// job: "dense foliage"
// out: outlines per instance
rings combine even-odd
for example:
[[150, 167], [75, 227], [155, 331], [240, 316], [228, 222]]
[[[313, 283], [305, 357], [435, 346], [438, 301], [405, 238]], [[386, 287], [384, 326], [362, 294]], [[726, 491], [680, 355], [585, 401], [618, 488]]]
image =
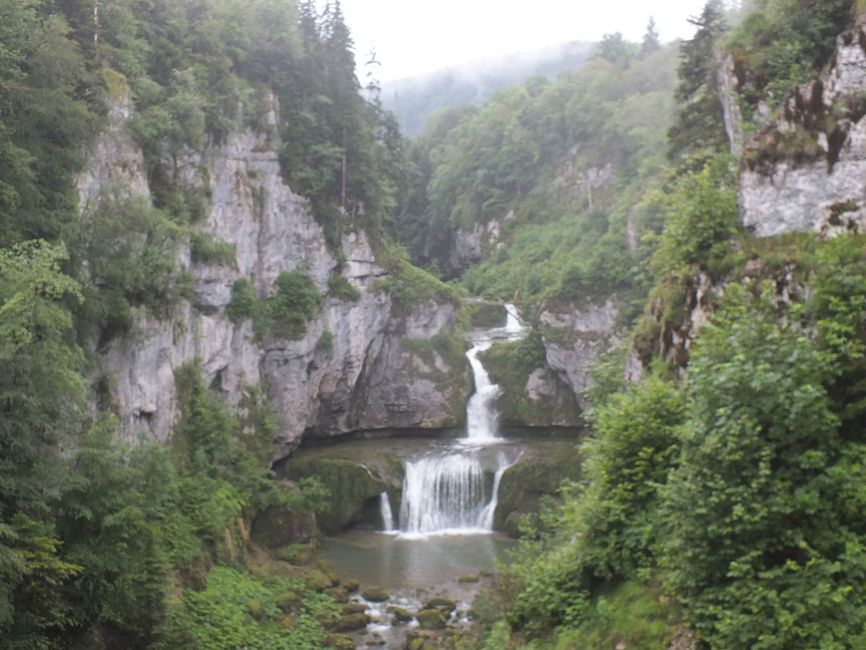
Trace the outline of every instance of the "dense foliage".
[[[594, 58], [579, 70], [551, 82], [541, 78], [502, 91], [481, 109], [455, 109], [439, 114], [409, 151], [415, 169], [409, 192], [398, 213], [397, 230], [416, 263], [435, 267], [449, 277], [461, 273], [467, 261], [453, 257], [458, 233], [485, 232], [494, 221], [498, 239], [486, 241], [481, 234], [481, 264], [466, 271], [463, 284], [473, 293], [531, 304], [546, 300], [579, 300], [622, 293], [639, 302], [647, 287], [640, 264], [644, 251], [629, 250], [627, 230], [648, 228], [649, 215], [632, 210], [663, 165], [666, 126], [671, 122], [675, 49], [649, 47], [642, 55], [638, 47], [613, 36], [600, 45]], [[633, 234], [632, 248], [639, 247], [639, 237]]]
[[[235, 265], [234, 248], [195, 229], [208, 208], [207, 171], [196, 185], [179, 173], [179, 160], [191, 150], [223, 141], [231, 131], [251, 127], [268, 134], [292, 188], [310, 197], [334, 244], [349, 217], [377, 237], [394, 204], [400, 176], [401, 144], [393, 122], [376, 101], [363, 98], [355, 75], [351, 40], [338, 2], [319, 15], [311, 2], [126, 0], [115, 2], [16, 0], [0, 3], [0, 438], [0, 645], [6, 648], [232, 647], [256, 642], [268, 647], [321, 647], [323, 631], [311, 614], [330, 607], [328, 598], [310, 593], [300, 580], [277, 585], [243, 572], [250, 520], [266, 508], [309, 514], [312, 505], [304, 494], [276, 484], [269, 473], [275, 421], [260, 391], [251, 387], [238, 418], [221, 405], [193, 366], [177, 371], [176, 388], [182, 415], [168, 447], [142, 440], [133, 445], [119, 441], [111, 377], [97, 374], [92, 353], [133, 330], [138, 312], [166, 319], [180, 301], [193, 297], [190, 276], [177, 267], [181, 252], [188, 244], [192, 264]], [[129, 108], [135, 109], [130, 131], [143, 152], [154, 204], [132, 198], [126, 187], [88, 188], [80, 197], [76, 183], [97, 132]], [[247, 280], [239, 281], [229, 312], [234, 320], [254, 316], [260, 336], [301, 337], [322, 299], [304, 272], [281, 274], [268, 298], [259, 298]], [[291, 587], [309, 601], [309, 611], [287, 611], [262, 642], [254, 619], [220, 631], [232, 643], [205, 638], [210, 623], [197, 617], [216, 593], [265, 593]], [[331, 292], [345, 300], [355, 299], [351, 286], [332, 282]], [[217, 570], [211, 583], [206, 575], [214, 563], [236, 567]], [[199, 601], [186, 590], [206, 586]], [[309, 484], [306, 495], [322, 492]]]
[[[668, 137], [672, 168], [644, 199], [643, 208], [662, 224], [660, 234], [647, 243], [654, 251], [648, 261], [654, 285], [644, 314], [633, 331], [632, 342], [651, 373], [635, 386], [623, 387], [621, 377], [604, 377], [596, 392], [592, 434], [585, 444], [586, 481], [563, 488], [563, 500], [531, 527], [502, 578], [500, 622], [490, 632], [491, 643], [532, 648], [605, 647], [618, 642], [634, 648], [664, 648], [691, 635], [708, 648], [856, 648], [866, 643], [866, 601], [863, 596], [866, 502], [863, 476], [866, 442], [863, 437], [866, 247], [863, 236], [849, 234], [827, 241], [806, 232], [758, 240], [738, 229], [735, 185], [716, 92], [716, 51], [725, 42], [722, 6], [711, 1], [699, 18], [695, 39], [683, 45], [677, 100], [681, 109]], [[764, 3], [728, 39], [735, 56], [749, 55], [745, 101], [770, 99], [811, 75], [826, 61], [833, 38], [850, 21], [851, 3], [820, 5], [821, 18], [813, 17], [814, 2]], [[699, 282], [711, 282], [725, 291], [703, 306], [713, 314], [696, 337], [687, 318]], [[687, 350], [678, 347], [677, 336], [694, 338]]]

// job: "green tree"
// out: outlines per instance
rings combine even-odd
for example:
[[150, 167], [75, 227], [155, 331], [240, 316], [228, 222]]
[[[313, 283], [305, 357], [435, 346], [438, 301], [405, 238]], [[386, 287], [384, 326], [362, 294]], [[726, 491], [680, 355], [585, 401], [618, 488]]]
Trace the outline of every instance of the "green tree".
[[863, 635], [866, 618], [866, 596], [860, 587], [866, 567], [866, 496], [862, 490], [866, 448], [861, 441], [846, 444], [838, 433], [839, 418], [834, 414], [824, 385], [833, 374], [833, 356], [816, 347], [796, 308], [781, 319], [770, 286], [756, 297], [735, 284], [726, 290], [726, 303], [695, 344], [687, 379], [690, 418], [681, 440], [682, 456], [667, 485], [665, 499], [669, 535], [664, 562], [673, 569], [673, 584], [683, 599], [698, 634], [713, 647], [777, 649], [799, 647], [840, 648]]
[[717, 72], [718, 66], [715, 55], [715, 49], [726, 27], [722, 0], [708, 0], [700, 16], [688, 19], [697, 29], [693, 38], [682, 43], [678, 73], [679, 81], [675, 95], [679, 107], [675, 121], [668, 133], [668, 158], [681, 165], [691, 158], [696, 160], [689, 165], [701, 164], [708, 158], [727, 149], [727, 139], [722, 108], [718, 93]]
[[82, 353], [72, 342], [72, 318], [63, 301], [80, 297], [77, 284], [59, 269], [66, 256], [64, 249], [39, 241], [20, 244], [11, 249], [0, 249], [0, 380], [0, 579], [0, 634], [13, 647], [34, 647], [47, 631], [66, 625], [66, 610], [59, 596], [59, 586], [79, 568], [62, 560], [58, 552], [62, 542], [55, 537], [52, 524], [52, 509], [63, 489], [67, 476], [61, 451], [81, 425], [83, 392]]
[[654, 17], [650, 17], [648, 21], [646, 29], [638, 54], [638, 58], [645, 58], [651, 54], [661, 49], [661, 44], [659, 38], [659, 34], [656, 25]]

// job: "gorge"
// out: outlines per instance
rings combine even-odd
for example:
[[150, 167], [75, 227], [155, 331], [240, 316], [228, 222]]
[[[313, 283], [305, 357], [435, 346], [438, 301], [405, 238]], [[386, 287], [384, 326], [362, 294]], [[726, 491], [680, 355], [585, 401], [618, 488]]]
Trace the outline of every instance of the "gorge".
[[866, 234], [866, 99], [866, 13], [855, 0], [709, 0], [691, 20], [694, 37], [665, 45], [651, 19], [639, 44], [613, 32], [580, 52], [578, 68], [501, 88], [478, 106], [447, 105], [411, 140], [386, 110], [374, 77], [363, 89], [342, 3], [305, 0], [112, 0], [0, 0], [0, 645], [11, 650], [309, 650], [389, 647], [398, 650], [729, 650], [866, 647]]

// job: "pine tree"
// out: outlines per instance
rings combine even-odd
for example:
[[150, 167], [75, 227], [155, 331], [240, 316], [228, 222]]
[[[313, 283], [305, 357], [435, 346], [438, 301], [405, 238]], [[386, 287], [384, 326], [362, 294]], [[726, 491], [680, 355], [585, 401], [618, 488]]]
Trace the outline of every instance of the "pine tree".
[[662, 47], [659, 39], [659, 35], [654, 18], [650, 16], [646, 30], [638, 55], [638, 57], [642, 59], [657, 51]]
[[700, 16], [691, 18], [689, 22], [698, 28], [693, 38], [682, 45], [678, 71], [679, 83], [674, 96], [679, 104], [679, 110], [674, 124], [668, 132], [669, 147], [668, 156], [670, 160], [681, 163], [691, 157], [695, 165], [700, 166], [701, 162], [714, 154], [726, 150], [727, 142], [722, 108], [718, 93], [715, 48], [721, 35], [726, 31], [722, 0], [708, 0]]

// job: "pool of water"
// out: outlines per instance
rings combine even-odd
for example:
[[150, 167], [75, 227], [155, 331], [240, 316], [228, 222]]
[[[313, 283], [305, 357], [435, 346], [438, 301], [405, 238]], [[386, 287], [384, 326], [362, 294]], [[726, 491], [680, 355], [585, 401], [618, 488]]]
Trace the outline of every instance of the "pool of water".
[[514, 540], [500, 534], [452, 535], [437, 535], [416, 539], [408, 539], [395, 535], [369, 531], [356, 530], [338, 537], [327, 538], [324, 543], [324, 553], [334, 571], [342, 577], [355, 579], [365, 585], [373, 585], [392, 590], [417, 590], [458, 582], [460, 577], [477, 575], [494, 570], [496, 559], [505, 560], [506, 550], [515, 544]]

